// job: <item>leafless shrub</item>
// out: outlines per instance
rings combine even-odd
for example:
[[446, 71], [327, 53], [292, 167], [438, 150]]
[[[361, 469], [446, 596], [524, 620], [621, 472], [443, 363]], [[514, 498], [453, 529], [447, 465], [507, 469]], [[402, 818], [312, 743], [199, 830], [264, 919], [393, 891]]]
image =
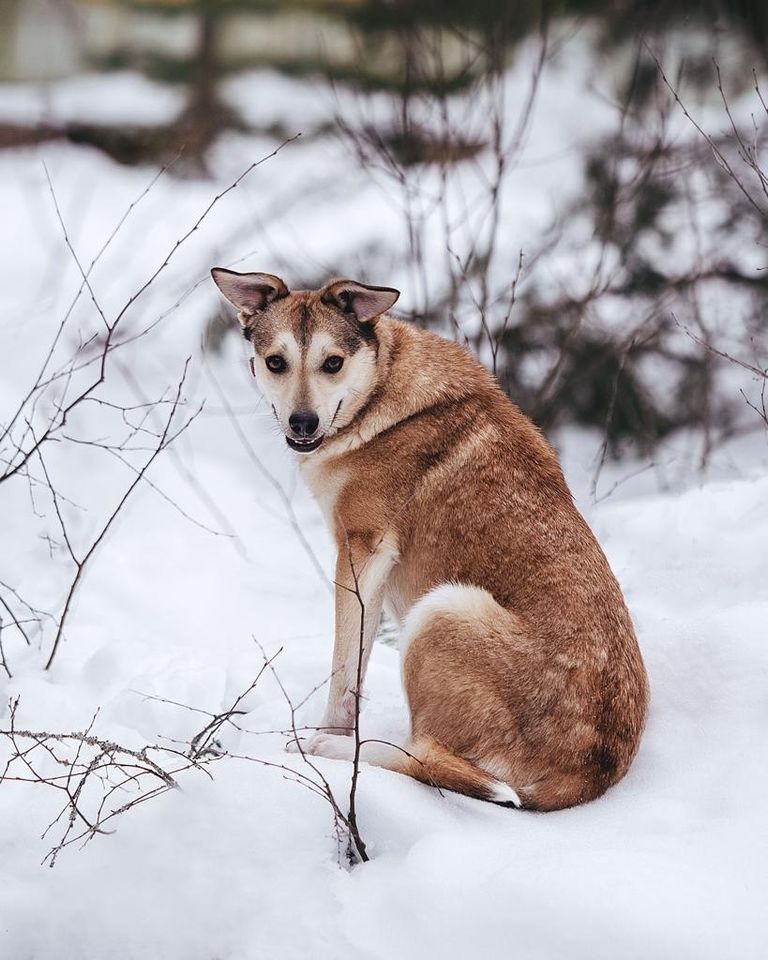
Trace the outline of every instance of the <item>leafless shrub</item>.
[[[347, 811], [343, 807], [317, 763], [301, 746], [304, 729], [296, 726], [296, 713], [319, 687], [313, 690], [295, 706], [273, 664], [281, 650], [269, 657], [260, 645], [264, 664], [248, 687], [225, 710], [215, 713], [160, 697], [150, 698], [207, 716], [206, 724], [186, 742], [162, 737], [160, 742], [136, 748], [125, 746], [95, 734], [96, 714], [85, 730], [65, 733], [24, 729], [17, 724], [18, 698], [10, 703], [8, 726], [0, 729], [0, 744], [5, 744], [6, 759], [0, 771], [0, 784], [33, 784], [62, 794], [63, 806], [41, 834], [45, 838], [59, 829], [60, 834], [42, 861], [53, 867], [60, 853], [71, 845], [87, 843], [96, 836], [113, 833], [119, 817], [143, 803], [180, 787], [179, 776], [194, 769], [213, 777], [209, 767], [216, 761], [244, 761], [279, 771], [286, 779], [304, 786], [331, 806], [337, 837], [347, 836], [347, 855], [352, 863], [369, 859], [357, 822], [355, 802], [360, 757], [355, 758]], [[242, 704], [268, 670], [273, 676], [290, 710], [290, 727], [280, 731], [255, 731], [244, 728], [238, 720], [247, 713]], [[299, 744], [300, 766], [269, 760], [250, 753], [230, 751], [224, 748], [218, 736], [225, 725], [254, 736], [280, 732]]]
[[[359, 726], [360, 696], [356, 696], [355, 719], [354, 723], [356, 748], [353, 760], [349, 794], [346, 806], [338, 799], [327, 778], [317, 764], [317, 758], [306, 750], [306, 737], [318, 731], [318, 727], [297, 724], [297, 715], [310, 699], [330, 681], [329, 677], [313, 688], [297, 703], [292, 699], [275, 664], [282, 647], [270, 656], [254, 636], [254, 641], [261, 652], [263, 664], [252, 683], [240, 694], [226, 710], [215, 713], [157, 696], [148, 698], [207, 716], [209, 721], [187, 742], [173, 741], [176, 748], [194, 760], [201, 760], [207, 757], [222, 758], [253, 763], [278, 772], [286, 779], [302, 786], [328, 803], [331, 809], [337, 839], [347, 838], [344, 847], [349, 863], [367, 862], [369, 856], [358, 825], [356, 801], [359, 778], [360, 758], [360, 747], [365, 741], [361, 739]], [[243, 704], [266, 671], [271, 674], [288, 709], [289, 720], [288, 725], [279, 729], [257, 730], [244, 726], [241, 718], [248, 714]], [[292, 763], [266, 759], [250, 752], [236, 752], [226, 749], [218, 735], [226, 725], [249, 737], [260, 737], [277, 734], [288, 738], [288, 743], [294, 745], [301, 764], [298, 768]], [[358, 659], [358, 692], [361, 687], [362, 657], [360, 652]], [[360, 596], [356, 587], [356, 596]]]
[[83, 732], [57, 733], [19, 728], [16, 723], [19, 699], [10, 704], [9, 725], [0, 732], [9, 748], [9, 754], [0, 774], [0, 783], [25, 783], [43, 786], [63, 794], [63, 807], [42, 833], [44, 838], [58, 827], [62, 828], [61, 835], [42, 861], [53, 867], [61, 851], [78, 842], [86, 843], [98, 834], [114, 832], [108, 825], [116, 818], [148, 800], [178, 788], [177, 775], [193, 767], [203, 769], [209, 758], [189, 757], [168, 746], [148, 745], [136, 750], [96, 736], [93, 731], [96, 715]]
[[[182, 246], [198, 231], [214, 207], [260, 165], [275, 156], [294, 136], [263, 158], [250, 164], [239, 176], [212, 198], [186, 232], [173, 243], [155, 268], [112, 316], [104, 309], [92, 281], [92, 273], [138, 203], [147, 195], [164, 171], [160, 170], [130, 205], [87, 267], [80, 260], [61, 212], [54, 184], [46, 168], [48, 189], [64, 241], [80, 277], [80, 285], [44, 353], [33, 381], [0, 427], [0, 491], [18, 497], [12, 489], [27, 487], [30, 505], [30, 542], [36, 538], [35, 522], [42, 526], [50, 550], [66, 557], [68, 583], [58, 610], [44, 610], [20, 589], [19, 583], [0, 581], [0, 608], [3, 612], [3, 669], [12, 673], [11, 640], [43, 644], [49, 633], [51, 646], [44, 656], [45, 670], [51, 667], [64, 637], [71, 607], [96, 554], [136, 488], [145, 482], [191, 520], [147, 475], [154, 462], [189, 425], [200, 410], [182, 415], [188, 361], [175, 387], [169, 387], [159, 396], [150, 397], [134, 382], [139, 399], [128, 399], [112, 385], [125, 371], [119, 356], [128, 345], [147, 335], [184, 300], [184, 295], [166, 312], [135, 319], [133, 308], [163, 274]], [[108, 503], [75, 504], [65, 494], [57, 465], [66, 453], [77, 470], [92, 472], [94, 459], [117, 462], [132, 478]], [[89, 298], [101, 329], [86, 334], [74, 325], [74, 308], [83, 295]], [[95, 534], [88, 539], [75, 532], [86, 509], [96, 516]], [[100, 435], [95, 436], [89, 411], [98, 410]]]
[[[255, 759], [256, 762], [264, 766], [282, 771], [285, 776], [294, 780], [325, 800], [331, 806], [337, 837], [347, 836], [346, 852], [350, 863], [367, 862], [369, 858], [366, 847], [359, 830], [356, 813], [356, 795], [359, 770], [359, 747], [353, 761], [352, 777], [348, 804], [346, 812], [337, 798], [327, 778], [318, 766], [315, 758], [306, 751], [303, 734], [309, 728], [300, 728], [296, 721], [297, 706], [293, 702], [282, 680], [262, 648], [262, 654], [279, 688], [289, 710], [290, 722], [288, 730], [291, 738], [290, 742], [296, 745], [298, 755], [310, 772], [295, 769], [287, 764]], [[359, 700], [356, 700], [355, 725], [359, 730]]]
[[[102, 307], [90, 274], [131, 212], [158, 178], [134, 201], [89, 266], [84, 268], [70, 239], [50, 176], [49, 190], [67, 247], [80, 275], [81, 284], [48, 349], [36, 378], [0, 431], [0, 484], [28, 484], [36, 514], [41, 491], [48, 499], [54, 529], [45, 534], [51, 548], [64, 551], [72, 572], [60, 611], [48, 613], [28, 602], [13, 584], [0, 583], [0, 605], [7, 616], [0, 618], [0, 668], [11, 678], [5, 643], [9, 626], [28, 644], [46, 621], [53, 630], [53, 641], [44, 664], [47, 670], [53, 664], [66, 630], [71, 607], [91, 562], [134, 490], [144, 481], [168, 499], [147, 475], [154, 461], [188, 427], [200, 410], [181, 414], [189, 359], [175, 388], [157, 399], [148, 398], [139, 384], [130, 380], [130, 371], [121, 370], [140, 399], [129, 403], [104, 390], [113, 369], [120, 370], [119, 349], [148, 333], [183, 301], [136, 329], [127, 327], [126, 317], [134, 303], [159, 278], [180, 246], [199, 228], [215, 204], [266, 158], [250, 165], [233, 183], [216, 195], [190, 229], [174, 245], [157, 268], [111, 319]], [[95, 733], [96, 716], [85, 730], [63, 733], [18, 726], [18, 700], [11, 703], [8, 726], [0, 731], [0, 739], [8, 750], [0, 778], [0, 784], [21, 783], [41, 785], [62, 794], [62, 807], [43, 835], [62, 830], [44, 861], [53, 867], [62, 849], [112, 831], [118, 817], [146, 801], [179, 787], [178, 776], [193, 768], [206, 772], [212, 761], [227, 758], [254, 762], [276, 769], [321, 796], [332, 806], [338, 836], [347, 835], [349, 857], [356, 862], [368, 859], [358, 826], [355, 807], [358, 765], [357, 756], [347, 811], [336, 799], [328, 781], [312, 758], [302, 752], [300, 768], [247, 755], [227, 752], [218, 738], [224, 725], [239, 726], [243, 702], [267, 670], [273, 674], [290, 707], [291, 727], [285, 732], [300, 742], [300, 731], [296, 728], [294, 707], [274, 667], [275, 656], [264, 655], [264, 665], [247, 689], [224, 711], [211, 714], [196, 707], [176, 704], [206, 715], [205, 725], [186, 743], [167, 740], [134, 748], [104, 738]], [[76, 509], [60, 489], [49, 453], [65, 444], [77, 456], [80, 451], [103, 455], [129, 469], [132, 479], [106, 510], [93, 538], [81, 546], [66, 509]], [[63, 362], [57, 358], [77, 300], [84, 294], [90, 298], [103, 332], [75, 340], [75, 348]], [[257, 456], [241, 430], [236, 430], [252, 461], [278, 494], [295, 535], [325, 584], [329, 583], [297, 520], [290, 498]], [[107, 436], [92, 437], [75, 415], [93, 405], [119, 427]], [[234, 426], [238, 428], [224, 391], [213, 381]]]
[[[710, 63], [711, 89], [717, 91], [727, 129], [710, 135], [679, 92], [688, 79], [685, 59], [674, 77], [662, 68], [661, 40], [651, 26], [633, 46], [624, 40], [630, 68], [617, 85], [615, 130], [588, 147], [584, 161], [584, 188], [544, 235], [531, 239], [530, 248], [511, 255], [505, 236], [504, 198], [535, 112], [540, 81], [556, 43], [543, 20], [528, 79], [520, 84], [513, 108], [504, 49], [483, 33], [464, 36], [464, 64], [447, 66], [429, 31], [409, 30], [401, 53], [407, 82], [390, 100], [389, 114], [366, 117], [367, 101], [362, 100], [358, 117], [339, 115], [339, 128], [362, 165], [399, 195], [407, 242], [406, 262], [415, 294], [412, 320], [438, 326], [477, 352], [513, 399], [548, 432], [571, 422], [600, 430], [605, 438], [598, 456], [597, 475], [606, 458], [630, 453], [651, 459], [658, 442], [683, 429], [701, 437], [701, 465], [706, 465], [713, 449], [745, 427], [740, 391], [723, 377], [723, 358], [702, 345], [716, 343], [721, 351], [744, 355], [764, 338], [768, 279], [742, 256], [751, 237], [759, 247], [768, 222], [764, 147], [768, 113], [757, 75], [753, 73], [754, 110], [746, 127], [734, 114], [719, 65]], [[569, 260], [571, 281], [553, 282], [551, 264]], [[720, 315], [728, 303], [730, 349], [723, 347]], [[679, 111], [693, 127], [697, 137], [679, 135]], [[707, 64], [696, 62], [689, 69], [703, 88]], [[683, 337], [673, 314], [703, 342]], [[474, 185], [471, 204], [460, 188], [467, 179]], [[705, 229], [700, 221], [704, 207], [716, 220]], [[427, 84], [423, 64], [435, 71]], [[760, 413], [760, 399], [747, 400]], [[461, 92], [450, 82], [462, 78]], [[765, 366], [756, 353], [754, 367]]]

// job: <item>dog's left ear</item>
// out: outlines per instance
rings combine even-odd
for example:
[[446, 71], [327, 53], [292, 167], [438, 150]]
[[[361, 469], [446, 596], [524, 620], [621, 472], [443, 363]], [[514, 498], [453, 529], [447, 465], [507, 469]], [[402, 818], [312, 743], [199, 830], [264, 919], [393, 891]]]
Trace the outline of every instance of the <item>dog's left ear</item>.
[[370, 323], [393, 306], [400, 296], [400, 292], [393, 288], [367, 285], [349, 280], [337, 280], [329, 284], [324, 290], [322, 296], [323, 302], [332, 304], [345, 313], [353, 316], [361, 323]]

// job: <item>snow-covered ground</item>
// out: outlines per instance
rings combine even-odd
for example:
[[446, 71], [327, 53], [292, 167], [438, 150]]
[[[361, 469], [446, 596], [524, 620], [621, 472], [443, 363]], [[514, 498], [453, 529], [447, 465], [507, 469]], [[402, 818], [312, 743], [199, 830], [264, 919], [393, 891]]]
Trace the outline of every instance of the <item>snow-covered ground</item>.
[[[329, 805], [272, 769], [225, 757], [212, 767], [213, 781], [193, 770], [181, 780], [184, 788], [122, 815], [115, 834], [63, 853], [53, 871], [39, 862], [53, 843], [39, 834], [59, 809], [60, 799], [41, 788], [7, 784], [0, 790], [0, 932], [7, 957], [200, 958], [463, 956], [653, 958], [759, 958], [764, 950], [768, 843], [765, 830], [768, 582], [764, 569], [768, 534], [768, 479], [755, 477], [674, 495], [605, 502], [590, 515], [626, 592], [650, 674], [653, 697], [649, 725], [638, 757], [626, 780], [598, 802], [562, 813], [537, 815], [490, 808], [372, 768], [363, 769], [359, 796], [360, 826], [373, 860], [349, 873], [341, 866]], [[145, 697], [148, 693], [219, 713], [247, 687], [262, 664], [253, 636], [271, 653], [283, 647], [275, 665], [295, 702], [328, 674], [332, 624], [329, 596], [288, 527], [263, 509], [280, 505], [239, 454], [226, 446], [196, 451], [195, 476], [208, 488], [227, 492], [226, 506], [248, 553], [243, 559], [228, 542], [192, 526], [148, 489], [137, 497], [96, 564], [61, 655], [49, 676], [31, 660], [2, 690], [20, 698], [19, 725], [52, 730], [82, 729], [99, 707], [98, 734], [136, 747], [164, 736], [188, 739], [206, 719]], [[373, 655], [363, 727], [365, 736], [393, 738], [406, 724], [396, 649], [380, 645]], [[245, 728], [256, 731], [289, 727], [288, 708], [272, 677], [265, 675], [249, 699]], [[285, 764], [284, 736], [228, 732], [223, 743], [231, 751]], [[318, 513], [299, 494], [296, 505], [306, 535], [329, 556]], [[282, 461], [285, 454], [263, 424], [251, 418], [246, 427], [265, 458]], [[340, 798], [346, 795], [349, 768], [340, 762], [318, 761]], [[167, 460], [154, 477], [163, 488], [185, 496]], [[321, 693], [301, 710], [299, 723], [318, 719]]]
[[[684, 440], [595, 505], [589, 495], [596, 441], [571, 433], [559, 438], [569, 479], [626, 592], [651, 678], [652, 710], [640, 754], [626, 779], [597, 803], [547, 816], [503, 810], [447, 794], [380, 770], [363, 768], [357, 801], [360, 827], [372, 860], [349, 871], [327, 802], [274, 769], [231, 755], [180, 776], [181, 789], [150, 800], [112, 820], [115, 833], [63, 850], [53, 869], [39, 864], [61, 833], [40, 834], [61, 809], [61, 796], [43, 785], [0, 784], [0, 956], [15, 960], [198, 960], [460, 957], [758, 960], [765, 950], [768, 844], [764, 816], [768, 779], [768, 636], [768, 480], [765, 439], [757, 433], [717, 454], [708, 484], [692, 477]], [[29, 649], [4, 631], [12, 679], [0, 672], [0, 728], [9, 722], [8, 700], [19, 698], [16, 726], [59, 733], [84, 729], [98, 709], [93, 733], [132, 748], [193, 737], [207, 718], [166, 700], [215, 714], [228, 708], [259, 672], [267, 651], [292, 702], [298, 703], [329, 674], [332, 596], [307, 555], [272, 484], [256, 468], [224, 407], [219, 387], [258, 457], [291, 498], [298, 524], [328, 572], [333, 558], [319, 513], [296, 481], [291, 456], [254, 393], [243, 342], [232, 338], [216, 356], [199, 348], [205, 319], [218, 301], [204, 282], [146, 336], [122, 350], [104, 396], [157, 395], [175, 384], [186, 357], [192, 356], [187, 396], [207, 406], [172, 449], [159, 458], [90, 564], [53, 669], [41, 670], [52, 640], [49, 626]], [[39, 156], [44, 156], [72, 242], [86, 266], [153, 171], [120, 169], [88, 150], [49, 145], [41, 152], [0, 153], [0, 205], [5, 213], [0, 248], [0, 421], [27, 385], [80, 280], [57, 226]], [[252, 254], [243, 266], [286, 273], [294, 239], [302, 252], [298, 272], [318, 270], [379, 236], [397, 221], [385, 197], [362, 177], [338, 142], [323, 139], [289, 146], [220, 202], [125, 321], [135, 331], [171, 309], [212, 265]], [[161, 179], [136, 207], [92, 276], [101, 305], [111, 317], [219, 191], [250, 162], [274, 148], [266, 138], [233, 138], [221, 147], [216, 184]], [[69, 565], [62, 547], [45, 495], [20, 482], [0, 485], [0, 577], [44, 609], [60, 610]], [[46, 462], [62, 492], [82, 507], [63, 507], [81, 546], [132, 475], [74, 444], [52, 444]], [[283, 753], [290, 712], [277, 680], [267, 671], [244, 703], [248, 714], [220, 732], [225, 751], [306, 771], [300, 758]], [[364, 735], [392, 739], [405, 733], [397, 649], [380, 643], [373, 653], [362, 723]], [[548, 192], [565, 167], [556, 164], [524, 188], [527, 225], [545, 215]], [[70, 430], [93, 437], [115, 423], [96, 405], [80, 412]], [[348, 790], [349, 766], [321, 759], [317, 764], [342, 802]], [[84, 295], [73, 314], [72, 330], [98, 330], [100, 318]], [[599, 496], [638, 467], [609, 464], [600, 479]], [[322, 712], [322, 688], [299, 709], [297, 724], [311, 724]], [[306, 185], [307, 170], [332, 184], [320, 199]]]

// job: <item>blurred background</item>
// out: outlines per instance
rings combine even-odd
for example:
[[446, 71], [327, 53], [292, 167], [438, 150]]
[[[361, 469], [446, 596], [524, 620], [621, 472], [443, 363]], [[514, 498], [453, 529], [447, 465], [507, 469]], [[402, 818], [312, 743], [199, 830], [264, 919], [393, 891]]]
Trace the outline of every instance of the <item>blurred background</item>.
[[[757, 0], [690, 2], [450, 2], [379, 0], [0, 0], [0, 150], [22, 156], [27, 171], [44, 148], [98, 157], [98, 178], [124, 179], [123, 169], [149, 171], [168, 166], [166, 177], [183, 183], [226, 182], [242, 163], [300, 133], [270, 165], [271, 169], [208, 246], [227, 261], [283, 274], [289, 285], [318, 284], [337, 273], [401, 287], [405, 314], [470, 344], [496, 372], [505, 389], [547, 431], [573, 423], [604, 433], [610, 456], [644, 455], [679, 430], [696, 430], [701, 464], [716, 446], [740, 430], [760, 430], [760, 379], [715, 353], [715, 349], [764, 370], [767, 278], [765, 270], [766, 184], [764, 147], [768, 7]], [[206, 306], [210, 351], [237, 331]]]

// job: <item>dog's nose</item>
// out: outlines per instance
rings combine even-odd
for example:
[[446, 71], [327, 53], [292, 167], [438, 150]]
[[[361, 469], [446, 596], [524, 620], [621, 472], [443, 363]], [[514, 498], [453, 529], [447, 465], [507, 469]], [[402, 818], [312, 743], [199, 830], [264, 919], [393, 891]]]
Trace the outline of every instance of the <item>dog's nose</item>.
[[291, 429], [297, 436], [307, 438], [312, 436], [318, 428], [319, 422], [318, 416], [313, 412], [297, 412], [290, 415], [289, 420], [289, 425]]

